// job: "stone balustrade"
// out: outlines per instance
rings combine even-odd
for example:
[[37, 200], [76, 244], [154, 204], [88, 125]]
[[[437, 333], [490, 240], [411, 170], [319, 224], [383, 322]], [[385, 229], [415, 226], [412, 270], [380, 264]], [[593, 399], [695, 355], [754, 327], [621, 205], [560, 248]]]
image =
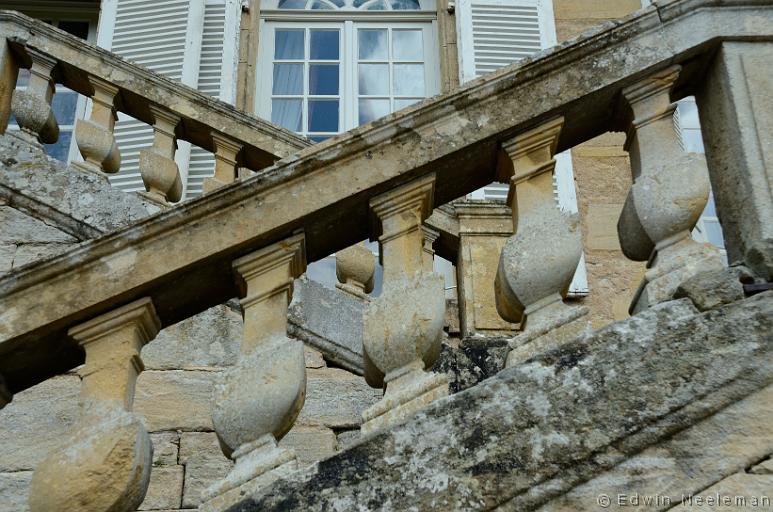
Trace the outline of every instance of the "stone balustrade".
[[[105, 173], [114, 174], [120, 170], [120, 152], [113, 131], [118, 111], [153, 126], [154, 144], [140, 152], [140, 172], [149, 198], [164, 206], [181, 200], [182, 184], [174, 158], [177, 140], [188, 141], [215, 154], [216, 164], [215, 176], [208, 181], [207, 190], [233, 182], [242, 174], [262, 169], [310, 144], [307, 140], [272, 124], [247, 115], [224, 103], [123, 60], [107, 51], [86, 44], [80, 39], [16, 13], [0, 11], [0, 31], [6, 41], [0, 59], [3, 72], [0, 85], [0, 134], [5, 131], [11, 109], [20, 128], [19, 137], [35, 145], [55, 143], [58, 137], [58, 126], [50, 105], [57, 83], [92, 99], [90, 119], [78, 119], [73, 133], [84, 161], [74, 163], [77, 167], [104, 177]], [[15, 90], [18, 68], [30, 68], [30, 79], [26, 88]]]
[[[385, 387], [384, 399], [363, 413], [365, 435], [401, 422], [418, 409], [449, 393], [445, 376], [428, 372], [440, 349], [445, 301], [442, 278], [430, 272], [431, 252], [444, 243], [441, 229], [421, 229], [433, 210], [498, 178], [509, 179], [513, 234], [503, 243], [497, 274], [489, 285], [503, 319], [520, 323], [523, 332], [512, 340], [509, 364], [519, 361], [526, 346], [547, 348], [585, 330], [584, 309], [563, 302], [582, 247], [575, 219], [556, 209], [552, 194], [553, 155], [607, 131], [628, 130], [634, 182], [619, 225], [621, 244], [632, 259], [649, 259], [650, 267], [634, 312], [669, 298], [673, 287], [698, 269], [717, 265], [715, 257], [686, 237], [706, 198], [705, 164], [677, 152], [673, 130], [666, 127], [673, 100], [695, 93], [706, 131], [707, 164], [733, 265], [746, 265], [758, 281], [773, 277], [773, 200], [769, 165], [772, 149], [769, 62], [773, 48], [773, 6], [747, 1], [676, 0], [651, 9], [507, 70], [480, 79], [455, 92], [305, 150], [238, 184], [169, 210], [0, 279], [0, 371], [11, 394], [83, 362], [83, 354], [65, 333], [85, 346], [86, 372], [103, 352], [89, 339], [111, 339], [126, 330], [103, 333], [96, 327], [138, 307], [136, 301], [149, 296], [159, 315], [154, 328], [167, 326], [237, 295], [241, 297], [245, 323], [241, 357], [217, 393], [213, 422], [224, 452], [236, 461], [233, 472], [207, 492], [209, 510], [223, 510], [234, 496], [251, 492], [294, 469], [294, 455], [276, 446], [303, 406], [305, 373], [300, 343], [286, 338], [286, 318], [292, 282], [307, 264], [339, 251], [342, 255], [341, 279], [365, 294], [373, 272], [369, 261], [348, 264], [346, 248], [366, 238], [379, 239], [384, 275], [382, 294], [366, 301], [363, 328], [365, 378], [371, 386]], [[34, 66], [34, 53], [44, 47], [53, 65], [37, 63], [39, 99], [44, 97], [51, 78], [96, 97], [94, 76], [119, 88], [111, 105], [108, 88], [102, 87], [103, 110], [93, 122], [108, 126], [105, 114], [115, 108], [156, 126], [157, 141], [148, 153], [172, 159], [175, 136], [215, 152], [219, 167], [214, 180], [225, 183], [237, 177], [239, 166], [258, 168], [292, 152], [296, 138], [280, 131], [272, 140], [268, 126], [185, 89], [173, 95], [167, 82], [88, 46], [64, 47], [65, 37], [53, 29], [32, 33], [32, 22], [18, 15], [0, 14], [0, 30], [8, 44], [0, 50], [0, 70]], [[101, 406], [108, 401], [119, 418], [129, 418], [131, 380], [140, 369], [130, 351], [118, 347], [109, 360], [123, 369], [123, 383], [106, 396], [84, 380], [85, 396]], [[129, 419], [94, 429], [138, 446], [128, 463], [139, 488], [144, 480], [142, 434]], [[42, 469], [33, 484], [37, 510], [47, 507], [46, 492], [65, 503], [87, 487], [59, 488], [55, 477]], [[175, 196], [170, 172], [152, 190], [167, 201]], [[9, 115], [9, 78], [0, 83], [0, 115]], [[26, 134], [41, 139], [48, 133], [41, 113]], [[130, 77], [118, 84], [109, 79], [111, 69], [119, 69]], [[120, 489], [126, 503], [134, 503], [135, 486]], [[148, 327], [132, 338], [135, 348], [153, 331]], [[140, 87], [140, 80], [150, 77], [159, 90]], [[89, 163], [105, 167], [96, 150]], [[122, 482], [127, 473], [105, 475]], [[631, 60], [632, 50], [649, 48]], [[102, 460], [96, 454], [83, 468]], [[169, 258], [171, 249], [187, 248]]]

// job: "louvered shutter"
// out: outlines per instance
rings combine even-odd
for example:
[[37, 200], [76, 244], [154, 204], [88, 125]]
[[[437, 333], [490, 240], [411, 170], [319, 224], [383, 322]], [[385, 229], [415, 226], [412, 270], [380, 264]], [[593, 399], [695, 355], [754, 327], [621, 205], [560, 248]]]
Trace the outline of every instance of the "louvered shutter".
[[[552, 0], [459, 0], [456, 10], [460, 72], [460, 78], [463, 83], [501, 68], [556, 44], [556, 38], [552, 4]], [[554, 194], [560, 209], [574, 213], [578, 212], [570, 152], [566, 152], [556, 156], [557, 163], [554, 178]], [[570, 289], [570, 295], [579, 296], [587, 294], [588, 288], [583, 255]], [[472, 197], [490, 199], [503, 199], [507, 197], [508, 184], [492, 184], [476, 192]]]
[[[98, 37], [99, 44], [128, 60], [188, 85], [197, 86], [203, 15], [203, 0], [104, 0], [103, 4]], [[152, 145], [153, 131], [148, 125], [121, 114], [115, 128], [115, 136], [122, 155], [121, 171], [116, 175], [109, 178], [114, 187], [127, 191], [139, 191], [144, 190], [138, 167], [139, 151]], [[182, 177], [186, 178], [191, 145], [179, 141], [176, 158]]]
[[[202, 92], [232, 104], [235, 100], [235, 93], [239, 18], [240, 4], [234, 0], [207, 0], [204, 9], [204, 19], [198, 81], [197, 87]], [[191, 151], [186, 192], [187, 199], [201, 194], [204, 179], [214, 175], [214, 157], [211, 153], [194, 146]]]

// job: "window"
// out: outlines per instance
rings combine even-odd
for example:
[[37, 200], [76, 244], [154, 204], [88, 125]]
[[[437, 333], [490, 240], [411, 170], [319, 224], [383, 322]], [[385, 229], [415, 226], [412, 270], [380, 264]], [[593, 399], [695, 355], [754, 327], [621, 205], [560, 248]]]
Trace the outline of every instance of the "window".
[[[260, 51], [258, 63], [262, 70], [257, 88], [256, 110], [262, 117], [317, 142], [389, 114], [439, 92], [439, 70], [435, 2], [427, 0], [270, 0], [261, 4]], [[336, 282], [334, 256], [309, 265], [306, 275], [326, 286], [333, 287]], [[374, 295], [380, 292], [381, 267], [377, 264]], [[377, 244], [371, 243], [369, 247], [377, 253]]]
[[316, 142], [384, 116], [439, 92], [439, 78], [434, 7], [423, 6], [418, 0], [346, 0], [279, 0], [275, 9], [263, 9], [262, 14], [260, 62], [266, 69], [258, 86], [257, 112], [269, 120]]
[[[67, 163], [78, 150], [73, 137], [75, 120], [83, 115], [86, 105], [86, 98], [82, 97], [77, 93], [57, 83], [52, 101], [52, 109], [59, 125], [59, 138], [56, 143], [44, 145], [44, 150], [49, 156]], [[55, 17], [48, 13], [42, 17], [37, 11], [27, 12], [21, 10], [27, 14], [38, 17], [43, 21], [85, 40], [91, 41], [95, 40], [95, 24], [91, 20], [77, 17], [78, 15], [68, 16], [63, 14]], [[20, 69], [16, 88], [20, 90], [26, 89], [30, 75], [28, 69]], [[12, 115], [9, 121], [9, 130], [15, 130], [20, 129]]]

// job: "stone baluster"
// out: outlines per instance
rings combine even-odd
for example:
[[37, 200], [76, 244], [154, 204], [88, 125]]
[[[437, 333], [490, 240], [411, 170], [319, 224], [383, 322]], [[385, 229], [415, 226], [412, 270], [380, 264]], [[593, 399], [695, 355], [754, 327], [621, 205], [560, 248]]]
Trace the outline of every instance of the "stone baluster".
[[298, 234], [239, 259], [232, 264], [240, 283], [244, 323], [244, 335], [237, 364], [227, 371], [214, 396], [213, 423], [224, 454], [236, 462], [230, 474], [204, 492], [200, 512], [223, 511], [253, 492], [297, 468], [295, 452], [277, 446], [277, 442], [290, 430], [304, 403], [306, 383], [303, 343], [287, 337], [287, 315], [294, 280], [305, 271], [305, 246], [303, 234]]
[[371, 300], [367, 294], [371, 292], [374, 286], [375, 266], [375, 258], [372, 252], [362, 244], [357, 244], [336, 253], [336, 273], [337, 277], [340, 282], [336, 284], [337, 288], [345, 292], [365, 300]]
[[114, 136], [114, 128], [117, 117], [114, 103], [119, 90], [116, 86], [96, 77], [90, 77], [89, 81], [93, 88], [91, 119], [77, 119], [74, 131], [77, 145], [85, 161], [72, 163], [77, 167], [105, 178], [105, 173], [116, 173], [120, 170], [121, 155]]
[[558, 118], [543, 124], [504, 143], [502, 168], [512, 170], [508, 200], [512, 212], [514, 234], [506, 241], [501, 254], [495, 281], [495, 294], [497, 310], [505, 321], [519, 323], [524, 332], [513, 340], [507, 364], [511, 366], [522, 360], [523, 350], [533, 350], [542, 346], [558, 344], [580, 333], [587, 326], [581, 319], [587, 312], [587, 308], [567, 305], [563, 302], [582, 254], [582, 245], [577, 216], [565, 213], [558, 208], [553, 193], [554, 156], [560, 132], [563, 125], [563, 118]]
[[424, 271], [430, 273], [434, 271], [434, 258], [435, 252], [433, 247], [435, 242], [440, 236], [439, 232], [424, 225], [422, 225], [423, 245], [423, 253], [422, 258]]
[[179, 116], [161, 107], [150, 105], [150, 110], [154, 119], [154, 142], [151, 148], [141, 150], [139, 156], [139, 166], [146, 192], [145, 196], [162, 206], [167, 206], [171, 202], [176, 202], [181, 199], [182, 191], [182, 182], [178, 166], [174, 159], [177, 148], [175, 130], [180, 121]]
[[12, 110], [12, 98], [17, 85], [19, 74], [19, 64], [16, 57], [12, 53], [10, 45], [5, 41], [0, 47], [0, 134], [6, 133], [8, 124]]
[[363, 338], [364, 361], [366, 381], [373, 387], [386, 387], [384, 398], [364, 412], [362, 430], [364, 435], [401, 421], [422, 407], [448, 394], [448, 380], [446, 375], [427, 372], [439, 355], [445, 310], [444, 282], [443, 277], [424, 271], [422, 222], [433, 212], [434, 174], [392, 190], [370, 201], [372, 232], [381, 232], [379, 239], [384, 272], [382, 295], [370, 301], [364, 315]]
[[21, 129], [18, 135], [26, 141], [41, 148], [41, 143], [50, 144], [55, 143], [59, 136], [59, 127], [51, 106], [52, 97], [55, 91], [55, 84], [52, 76], [52, 72], [57, 63], [55, 59], [31, 49], [26, 50], [32, 61], [30, 72], [30, 76], [27, 88], [23, 90], [14, 90], [12, 100], [12, 110]]
[[243, 145], [230, 138], [213, 132], [212, 137], [215, 148], [215, 169], [214, 176], [205, 180], [203, 184], [203, 192], [206, 193], [233, 182], [239, 177], [240, 170], [237, 166], [237, 157]]
[[81, 373], [81, 417], [71, 433], [63, 440], [59, 447], [38, 464], [33, 475], [28, 503], [32, 512], [82, 512], [133, 511], [141, 504], [147, 490], [151, 469], [153, 448], [148, 434], [139, 418], [131, 413], [136, 380], [143, 367], [140, 352], [142, 346], [155, 337], [161, 326], [151, 300], [144, 298], [105, 314], [72, 329], [68, 333], [85, 351], [86, 361]]
[[676, 105], [670, 101], [670, 92], [679, 76], [680, 66], [674, 66], [625, 89], [622, 94], [634, 113], [625, 147], [630, 154], [633, 182], [618, 223], [618, 233], [622, 250], [627, 257], [637, 261], [648, 261], [648, 268], [631, 305], [630, 312], [635, 313], [652, 305], [672, 298], [679, 285], [693, 275], [703, 270], [722, 270], [722, 262], [718, 250], [708, 244], [698, 243], [692, 239], [691, 232], [707, 203], [709, 192], [708, 170], [703, 155], [685, 152], [678, 143], [678, 137], [673, 125], [673, 115]]

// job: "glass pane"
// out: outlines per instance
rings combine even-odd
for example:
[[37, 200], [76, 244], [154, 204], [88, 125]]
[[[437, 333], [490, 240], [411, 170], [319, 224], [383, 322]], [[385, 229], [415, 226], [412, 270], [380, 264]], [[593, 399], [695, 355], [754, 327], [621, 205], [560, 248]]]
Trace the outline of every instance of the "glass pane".
[[338, 100], [309, 100], [308, 113], [308, 131], [313, 132], [337, 132], [339, 123], [339, 104]]
[[339, 92], [339, 64], [311, 64], [309, 70], [309, 95], [337, 95]]
[[308, 138], [312, 141], [316, 143], [322, 142], [322, 141], [326, 140], [332, 136], [330, 135], [317, 135], [313, 136], [309, 136]]
[[394, 30], [392, 44], [393, 46], [393, 56], [395, 60], [408, 61], [423, 61], [423, 42], [421, 30]]
[[322, 1], [318, 0], [314, 0], [311, 4], [310, 9], [315, 10], [331, 10], [335, 8], [332, 5]]
[[386, 5], [383, 0], [378, 0], [376, 1], [368, 4], [365, 8], [365, 10], [387, 10]]
[[302, 125], [302, 99], [273, 99], [272, 106], [271, 121], [292, 131], [300, 132]]
[[275, 32], [275, 60], [282, 60], [291, 59], [298, 60], [304, 60], [304, 30], [283, 30], [277, 29]]
[[273, 94], [290, 95], [298, 95], [303, 94], [303, 64], [278, 64], [274, 64], [273, 77]]
[[60, 132], [58, 141], [54, 144], [46, 145], [44, 147], [45, 152], [52, 157], [58, 160], [65, 162], [68, 160], [70, 145], [72, 136], [72, 132], [68, 131], [64, 132]]
[[278, 9], [304, 9], [306, 4], [306, 0], [280, 0], [278, 4]]
[[74, 122], [78, 97], [77, 93], [69, 91], [56, 91], [52, 99], [52, 107], [55, 117], [60, 125], [72, 125]]
[[388, 99], [359, 99], [359, 124], [361, 125], [388, 115], [390, 112], [390, 103]]
[[424, 75], [424, 66], [421, 64], [396, 64], [394, 67], [394, 94], [401, 96], [425, 96]]
[[395, 111], [400, 110], [416, 103], [422, 100], [424, 98], [413, 98], [409, 99], [395, 99]]
[[358, 30], [359, 60], [388, 60], [387, 45], [387, 30]]
[[311, 60], [339, 60], [339, 30], [310, 30], [310, 56]]
[[419, 0], [389, 0], [393, 10], [420, 10], [420, 4]]
[[389, 86], [388, 79], [389, 73], [388, 64], [359, 64], [359, 94], [364, 95], [389, 95]]
[[89, 27], [89, 23], [85, 21], [60, 21], [58, 25], [59, 28], [73, 35], [85, 40], [88, 38]]

